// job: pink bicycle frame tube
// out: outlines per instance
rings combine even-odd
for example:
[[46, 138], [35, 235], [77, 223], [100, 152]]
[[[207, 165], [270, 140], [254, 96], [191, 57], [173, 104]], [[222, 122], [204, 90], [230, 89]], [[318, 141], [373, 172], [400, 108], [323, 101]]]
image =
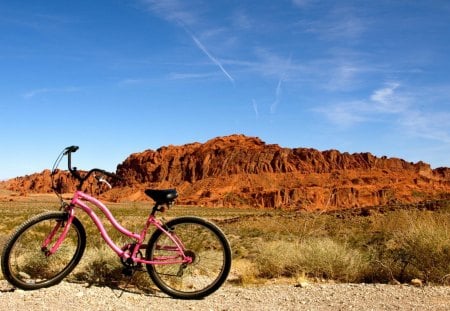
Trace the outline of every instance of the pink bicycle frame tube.
[[[164, 264], [187, 263], [191, 262], [192, 258], [185, 256], [183, 252], [184, 247], [180, 240], [175, 236], [173, 236], [164, 229], [154, 218], [150, 216], [146, 223], [145, 227], [140, 234], [134, 233], [121, 226], [108, 209], [102, 202], [81, 191], [76, 191], [71, 201], [71, 205], [75, 205], [79, 207], [88, 214], [95, 224], [100, 232], [102, 237], [109, 246], [121, 257], [126, 259], [131, 257], [136, 262], [140, 262], [146, 264]], [[138, 241], [138, 244], [141, 245], [149, 227], [152, 223], [159, 229], [169, 236], [176, 246], [176, 249], [181, 258], [177, 259], [174, 257], [151, 261], [135, 257], [138, 250], [136, 247], [131, 255], [123, 249], [119, 248], [109, 236], [106, 231], [101, 221], [92, 209], [88, 205], [83, 202], [83, 200], [91, 203], [97, 207], [102, 211], [114, 228], [123, 234]], [[70, 221], [74, 217], [72, 213], [71, 214]]]
[[[52, 248], [51, 249], [46, 251], [46, 256], [49, 256], [55, 253], [61, 244], [64, 240], [69, 230], [74, 217], [73, 211], [70, 211], [70, 215], [64, 227], [63, 231]], [[57, 232], [61, 226], [59, 222], [50, 233], [44, 241], [42, 245], [42, 249], [46, 249], [47, 247], [51, 242]]]
[[101, 221], [92, 209], [88, 205], [83, 202], [83, 200], [87, 201], [93, 204], [99, 208], [104, 214], [113, 226], [115, 228], [120, 232], [129, 237], [139, 240], [141, 236], [138, 234], [131, 232], [119, 224], [112, 214], [104, 204], [98, 200], [88, 195], [81, 191], [76, 191], [72, 199], [71, 204], [77, 205], [79, 207], [85, 212], [86, 212], [93, 221], [99, 230], [101, 235], [107, 244], [120, 256], [128, 257], [121, 248], [118, 247], [112, 240], [107, 233]]

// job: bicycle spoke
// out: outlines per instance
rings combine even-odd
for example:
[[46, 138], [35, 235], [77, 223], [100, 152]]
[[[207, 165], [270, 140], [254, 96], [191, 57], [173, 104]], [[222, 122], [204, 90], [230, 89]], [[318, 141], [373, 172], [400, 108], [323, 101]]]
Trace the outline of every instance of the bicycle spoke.
[[85, 232], [78, 220], [74, 221], [66, 237], [55, 253], [50, 254], [49, 250], [59, 238], [65, 227], [61, 224], [66, 216], [61, 212], [41, 214], [25, 223], [21, 226], [6, 244], [2, 258], [2, 270], [6, 279], [19, 288], [28, 289], [35, 289], [50, 286], [55, 284], [62, 280], [76, 265], [80, 259], [83, 253], [85, 245]]
[[[192, 258], [192, 262], [183, 264], [159, 264], [152, 266], [147, 266], [150, 275], [155, 283], [160, 289], [173, 296], [180, 298], [199, 298], [209, 294], [216, 290], [224, 282], [229, 271], [231, 260], [231, 253], [228, 242], [221, 231], [213, 224], [199, 218], [193, 217], [183, 217], [174, 220], [167, 224], [172, 230], [171, 234], [175, 234], [185, 247], [185, 255]], [[147, 259], [162, 258], [169, 255], [167, 250], [176, 248], [176, 245], [171, 238], [160, 231], [156, 231], [151, 238], [149, 243], [150, 247], [147, 251]]]

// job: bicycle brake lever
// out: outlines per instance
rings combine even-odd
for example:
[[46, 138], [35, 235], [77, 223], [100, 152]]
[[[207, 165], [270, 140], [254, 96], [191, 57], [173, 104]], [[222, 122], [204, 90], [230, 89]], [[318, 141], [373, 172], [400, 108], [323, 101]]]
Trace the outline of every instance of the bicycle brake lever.
[[100, 177], [96, 175], [94, 176], [95, 178], [100, 183], [104, 183], [109, 187], [107, 188], [112, 189], [112, 187], [110, 183], [105, 179], [102, 176]]
[[102, 177], [99, 179], [99, 182], [102, 182], [106, 184], [109, 188], [110, 189], [112, 189], [112, 187], [110, 183], [105, 179]]

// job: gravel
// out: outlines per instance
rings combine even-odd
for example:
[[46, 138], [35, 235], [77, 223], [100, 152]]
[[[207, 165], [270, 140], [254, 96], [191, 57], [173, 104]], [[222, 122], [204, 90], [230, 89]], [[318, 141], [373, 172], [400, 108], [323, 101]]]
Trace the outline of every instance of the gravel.
[[201, 300], [179, 300], [173, 299], [157, 291], [153, 293], [144, 293], [132, 288], [124, 290], [64, 282], [53, 287], [34, 291], [13, 290], [5, 281], [0, 281], [0, 310], [113, 310], [173, 310], [177, 309], [196, 310], [367, 310], [450, 310], [450, 286], [429, 286], [417, 287], [409, 285], [361, 284], [310, 284], [294, 285], [278, 284], [243, 287], [227, 284], [211, 295]]

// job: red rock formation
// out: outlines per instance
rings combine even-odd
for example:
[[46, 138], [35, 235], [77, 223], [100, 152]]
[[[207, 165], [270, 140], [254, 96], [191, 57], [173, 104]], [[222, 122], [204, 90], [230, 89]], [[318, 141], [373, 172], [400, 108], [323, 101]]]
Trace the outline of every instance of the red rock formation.
[[[23, 194], [29, 193], [49, 193], [53, 192], [52, 187], [52, 179], [50, 170], [45, 170], [40, 173], [36, 173], [31, 175], [27, 175], [22, 177], [18, 177], [9, 180], [5, 182], [7, 190], [10, 190], [19, 192]], [[76, 187], [76, 180], [71, 177], [68, 171], [58, 171], [54, 177], [53, 183], [56, 188], [62, 193], [67, 193], [75, 191]]]
[[182, 146], [169, 146], [130, 155], [118, 168], [117, 173], [125, 178], [126, 192], [135, 197], [139, 195], [131, 189], [138, 189], [144, 186], [166, 187], [171, 185], [180, 189], [180, 203], [213, 206], [235, 206], [286, 207], [312, 209], [319, 208], [342, 208], [384, 204], [392, 202], [409, 202], [418, 201], [434, 197], [446, 192], [450, 189], [450, 178], [449, 169], [443, 168], [432, 170], [429, 165], [421, 162], [413, 164], [397, 158], [376, 157], [368, 153], [348, 154], [332, 150], [321, 152], [313, 149], [301, 148], [290, 149], [267, 144], [257, 138], [240, 135], [233, 135], [213, 139], [203, 144], [195, 143]]
[[[396, 202], [409, 203], [437, 197], [450, 191], [450, 169], [446, 168], [431, 169], [429, 165], [422, 162], [412, 163], [397, 158], [376, 157], [368, 153], [342, 153], [335, 150], [321, 151], [304, 148], [283, 148], [275, 144], [266, 144], [258, 138], [239, 135], [232, 135], [212, 139], [203, 144], [195, 143], [179, 146], [169, 146], [132, 154], [117, 168], [117, 172], [123, 179], [114, 189], [104, 194], [104, 198], [117, 201], [144, 199], [143, 189], [150, 187], [160, 188], [175, 187], [180, 191], [179, 203], [212, 206], [246, 206], [280, 208], [313, 209], [327, 208], [332, 209], [378, 205]], [[29, 191], [48, 191], [44, 177], [49, 175], [48, 171], [30, 178], [17, 179], [11, 189], [25, 189]], [[71, 189], [72, 184], [66, 189]]]

